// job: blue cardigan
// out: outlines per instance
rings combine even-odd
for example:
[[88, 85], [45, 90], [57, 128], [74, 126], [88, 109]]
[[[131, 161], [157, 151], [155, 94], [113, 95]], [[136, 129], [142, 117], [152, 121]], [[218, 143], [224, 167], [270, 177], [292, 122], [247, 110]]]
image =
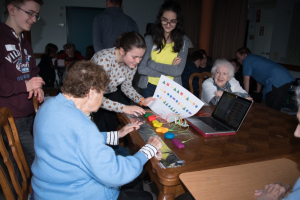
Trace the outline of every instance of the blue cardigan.
[[100, 133], [96, 125], [80, 110], [76, 108], [73, 100], [67, 100], [61, 93], [59, 95], [46, 101], [39, 110], [36, 116], [34, 124], [34, 147], [36, 152], [36, 156], [32, 168], [33, 176], [31, 181], [34, 192], [34, 200], [45, 199], [117, 199], [119, 194], [119, 187], [130, 182], [140, 174], [144, 165], [150, 157], [147, 157], [143, 152], [139, 151], [135, 155], [126, 157], [120, 156], [116, 156], [112, 148], [106, 145], [113, 138], [107, 137], [108, 133], [102, 132]]

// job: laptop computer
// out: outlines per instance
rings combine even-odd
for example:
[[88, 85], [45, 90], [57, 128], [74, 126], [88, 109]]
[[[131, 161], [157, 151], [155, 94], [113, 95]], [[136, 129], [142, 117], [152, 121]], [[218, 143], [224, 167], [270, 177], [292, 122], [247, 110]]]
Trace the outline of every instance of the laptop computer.
[[207, 117], [203, 117], [195, 116], [187, 118], [186, 119], [190, 126], [191, 126], [201, 134], [202, 136], [207, 137], [226, 135], [232, 135], [236, 133], [241, 125], [250, 108], [252, 104], [252, 101], [246, 99], [227, 92], [223, 92], [223, 94], [211, 116]]

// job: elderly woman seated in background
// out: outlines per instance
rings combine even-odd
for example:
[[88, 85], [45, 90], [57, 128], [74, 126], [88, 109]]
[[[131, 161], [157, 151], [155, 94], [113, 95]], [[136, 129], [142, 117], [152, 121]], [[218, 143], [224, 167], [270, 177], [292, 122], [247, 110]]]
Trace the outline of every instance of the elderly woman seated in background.
[[67, 67], [68, 72], [63, 85], [61, 88], [62, 93], [46, 101], [39, 110], [35, 118], [34, 127], [34, 147], [36, 154], [32, 167], [33, 176], [31, 181], [35, 199], [123, 199], [127, 197], [131, 199], [153, 199], [150, 193], [143, 191], [142, 184], [137, 182], [132, 182], [142, 172], [144, 164], [150, 159], [157, 154], [161, 155], [159, 151], [162, 145], [160, 138], [150, 137], [147, 144], [132, 156], [116, 156], [112, 148], [105, 144], [115, 145], [118, 144], [119, 139], [135, 129], [139, 128], [140, 123], [136, 122], [127, 125], [118, 131], [106, 132], [99, 132], [97, 126], [85, 115], [91, 112], [96, 112], [99, 108], [102, 102], [103, 94], [109, 82], [109, 78], [104, 69], [89, 61], [79, 61], [71, 64]]
[[214, 64], [211, 71], [212, 75], [212, 78], [206, 79], [202, 85], [202, 87], [201, 100], [206, 103], [212, 105], [216, 105], [218, 102], [224, 91], [228, 92], [233, 93], [241, 97], [246, 98], [250, 100], [252, 100], [252, 99], [248, 93], [241, 87], [239, 83], [234, 77], [234, 68], [230, 62], [225, 59], [217, 59]]

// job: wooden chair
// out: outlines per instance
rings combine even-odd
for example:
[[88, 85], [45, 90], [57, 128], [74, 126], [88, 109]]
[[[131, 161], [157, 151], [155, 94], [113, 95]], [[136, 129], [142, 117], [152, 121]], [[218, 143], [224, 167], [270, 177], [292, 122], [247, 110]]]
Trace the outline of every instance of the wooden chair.
[[[21, 144], [18, 133], [13, 116], [8, 108], [5, 107], [0, 109], [0, 151], [4, 162], [6, 166], [9, 173], [10, 179], [17, 195], [17, 200], [27, 200], [30, 189], [31, 172], [25, 157]], [[1, 166], [0, 173], [0, 183], [6, 199], [14, 199], [13, 192], [10, 186], [9, 180]], [[19, 183], [13, 166], [12, 160], [11, 162], [8, 151], [5, 146], [2, 134], [4, 128], [8, 141], [9, 145], [11, 149], [13, 156], [21, 174], [22, 180], [21, 186]]]
[[194, 78], [194, 77], [198, 77], [199, 79], [198, 86], [199, 84], [199, 99], [201, 99], [202, 84], [205, 79], [212, 77], [212, 74], [209, 72], [205, 72], [201, 73], [194, 73], [190, 76], [189, 81], [189, 86], [190, 92], [194, 94], [194, 91], [192, 83]]
[[33, 96], [33, 102], [35, 114], [36, 114], [38, 110], [41, 105], [41, 103], [39, 103], [36, 96]]

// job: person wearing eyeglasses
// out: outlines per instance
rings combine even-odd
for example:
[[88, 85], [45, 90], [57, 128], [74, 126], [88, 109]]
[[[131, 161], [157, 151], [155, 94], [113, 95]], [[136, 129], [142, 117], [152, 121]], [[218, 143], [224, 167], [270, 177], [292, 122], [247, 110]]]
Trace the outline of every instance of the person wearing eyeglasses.
[[[42, 87], [45, 83], [41, 77], [38, 77], [39, 69], [36, 63], [31, 45], [24, 35], [23, 31], [30, 31], [32, 25], [40, 19], [39, 14], [40, 7], [44, 2], [41, 0], [5, 0], [8, 16], [5, 23], [0, 23], [0, 103], [0, 107], [8, 107], [11, 111], [15, 120], [20, 139], [28, 165], [30, 166], [33, 162], [35, 155], [32, 136], [30, 132], [33, 122], [33, 117], [34, 111], [32, 99], [33, 95], [37, 97], [39, 102], [42, 102], [44, 98], [44, 94]], [[10, 159], [14, 160], [12, 155], [10, 155]], [[14, 166], [16, 164], [13, 160]]]
[[185, 67], [190, 41], [188, 37], [184, 35], [183, 26], [183, 20], [181, 7], [179, 3], [175, 1], [168, 1], [161, 6], [153, 28], [152, 35], [147, 35], [145, 39], [147, 47], [145, 54], [138, 68], [138, 72], [141, 76], [139, 80], [138, 86], [143, 89], [143, 94], [144, 98], [151, 97], [153, 96], [161, 75], [165, 75], [179, 84], [182, 85], [181, 76]]

